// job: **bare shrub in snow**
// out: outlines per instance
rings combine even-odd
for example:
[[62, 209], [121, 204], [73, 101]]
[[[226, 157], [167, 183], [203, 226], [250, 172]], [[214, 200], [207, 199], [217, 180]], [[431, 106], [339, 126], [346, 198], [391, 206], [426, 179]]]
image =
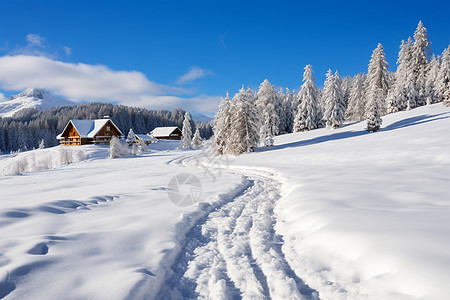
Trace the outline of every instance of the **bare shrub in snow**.
[[82, 161], [86, 159], [86, 155], [84, 151], [82, 150], [80, 150], [76, 152], [76, 162]]
[[11, 175], [18, 175], [22, 174], [28, 170], [28, 161], [25, 157], [15, 161], [11, 166]]
[[62, 165], [69, 164], [73, 162], [74, 162], [72, 150], [68, 148], [64, 147], [61, 147], [59, 150], [60, 164]]
[[129, 154], [129, 151], [126, 145], [121, 142], [120, 139], [114, 136], [115, 137], [112, 137], [110, 144], [110, 155], [109, 157], [114, 159], [115, 158], [119, 158], [121, 157]]
[[148, 148], [146, 144], [143, 140], [139, 140], [137, 144], [138, 149], [138, 153], [140, 153], [144, 152], [148, 150]]
[[38, 170], [48, 170], [53, 168], [53, 161], [51, 156], [45, 156], [40, 160], [38, 161], [37, 166]]

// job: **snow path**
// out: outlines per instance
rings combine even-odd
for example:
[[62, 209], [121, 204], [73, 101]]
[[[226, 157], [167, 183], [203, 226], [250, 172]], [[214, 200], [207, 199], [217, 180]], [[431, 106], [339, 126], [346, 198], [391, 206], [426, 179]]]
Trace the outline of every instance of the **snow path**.
[[[282, 251], [283, 238], [275, 233], [274, 227], [276, 220], [273, 211], [274, 205], [280, 197], [280, 183], [274, 179], [271, 174], [261, 172], [249, 174], [239, 171], [249, 182], [247, 188], [228, 201], [199, 220], [186, 235], [185, 244], [182, 248], [172, 267], [173, 274], [163, 284], [156, 297], [162, 299], [318, 299], [318, 293], [310, 288], [298, 277], [288, 264]], [[189, 163], [186, 158], [171, 163]]]

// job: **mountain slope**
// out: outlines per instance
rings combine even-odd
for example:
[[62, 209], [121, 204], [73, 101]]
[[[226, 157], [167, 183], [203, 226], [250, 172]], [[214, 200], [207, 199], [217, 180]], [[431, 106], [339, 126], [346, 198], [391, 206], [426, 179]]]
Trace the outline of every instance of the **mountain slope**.
[[41, 89], [28, 88], [19, 94], [11, 96], [8, 100], [0, 103], [0, 117], [11, 117], [17, 112], [24, 109], [29, 108], [35, 108], [39, 110], [46, 110], [50, 109], [54, 107], [66, 105], [75, 105], [76, 103], [57, 97]]

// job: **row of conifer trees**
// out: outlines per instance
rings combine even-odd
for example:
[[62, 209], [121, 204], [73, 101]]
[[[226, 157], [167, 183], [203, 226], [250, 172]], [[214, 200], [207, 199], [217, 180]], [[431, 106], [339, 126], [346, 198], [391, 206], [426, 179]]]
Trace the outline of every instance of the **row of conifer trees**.
[[373, 51], [368, 67], [367, 74], [358, 74], [352, 77], [341, 78], [337, 72], [328, 71], [323, 89], [319, 89], [315, 83], [312, 66], [308, 65], [304, 68], [303, 83], [298, 93], [283, 90], [277, 91], [267, 79], [263, 81], [256, 93], [243, 87], [231, 98], [228, 93], [221, 103], [213, 123], [215, 151], [219, 154], [238, 155], [245, 152], [251, 152], [261, 143], [268, 147], [273, 146], [273, 137], [279, 134], [312, 130], [326, 126], [333, 129], [337, 128], [345, 121], [367, 121], [367, 131], [376, 131], [380, 129], [383, 115], [411, 109], [421, 106], [441, 102], [450, 106], [450, 46], [439, 56], [432, 56], [426, 28], [420, 21], [414, 35], [414, 40], [410, 39], [401, 42], [396, 71], [390, 73], [383, 47], [380, 43]]

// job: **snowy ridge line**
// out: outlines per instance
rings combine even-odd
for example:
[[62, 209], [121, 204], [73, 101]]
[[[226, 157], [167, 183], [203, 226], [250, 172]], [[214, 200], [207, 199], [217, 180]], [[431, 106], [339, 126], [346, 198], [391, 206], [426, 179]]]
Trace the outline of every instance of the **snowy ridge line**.
[[[156, 276], [151, 278], [145, 278], [136, 284], [130, 291], [125, 299], [159, 299], [158, 295], [164, 284], [174, 273], [173, 269], [181, 253], [187, 242], [187, 236], [201, 220], [206, 218], [208, 214], [234, 199], [235, 196], [240, 193], [248, 187], [251, 183], [245, 178], [243, 178], [242, 183], [227, 194], [219, 194], [215, 196], [216, 200], [210, 201], [212, 204], [202, 202], [198, 204], [198, 209], [182, 216], [180, 222], [177, 223], [175, 230], [175, 240], [177, 241], [174, 247], [165, 254], [161, 261], [162, 262], [158, 270], [154, 272]], [[179, 161], [176, 159], [172, 161]]]
[[[202, 237], [196, 237], [197, 243], [197, 248], [185, 249], [186, 254], [183, 263], [186, 267], [178, 272], [178, 282], [170, 282], [176, 286], [185, 286], [186, 278], [197, 285], [190, 284], [190, 289], [195, 288], [196, 294], [187, 290], [182, 291], [183, 297], [187, 295], [191, 298], [198, 296], [203, 299], [217, 298], [270, 299], [318, 299], [318, 293], [310, 288], [298, 277], [290, 266], [279, 244], [283, 242], [282, 237], [276, 234], [274, 228], [276, 221], [273, 211], [274, 205], [280, 197], [279, 191], [281, 183], [274, 179], [274, 174], [268, 169], [253, 168], [253, 172], [248, 172], [242, 168], [235, 166], [232, 172], [246, 177], [253, 184], [234, 199], [210, 214], [205, 222], [196, 226], [201, 228], [201, 234], [207, 242], [198, 242]], [[193, 156], [174, 160], [171, 162], [190, 166]], [[180, 294], [170, 294], [171, 298], [179, 298]], [[239, 295], [235, 293], [238, 288]]]

